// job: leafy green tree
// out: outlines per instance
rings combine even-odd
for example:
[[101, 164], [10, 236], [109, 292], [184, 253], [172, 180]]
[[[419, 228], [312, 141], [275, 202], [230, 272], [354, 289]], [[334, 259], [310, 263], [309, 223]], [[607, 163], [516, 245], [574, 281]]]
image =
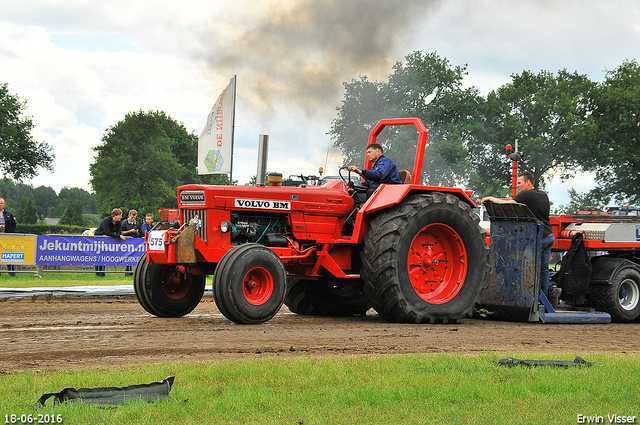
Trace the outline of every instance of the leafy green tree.
[[569, 189], [570, 200], [569, 204], [560, 206], [559, 213], [564, 214], [572, 214], [578, 211], [584, 211], [590, 208], [600, 208], [604, 205], [608, 204], [610, 197], [602, 194], [602, 192], [597, 189], [584, 193], [579, 193], [573, 188]]
[[141, 213], [155, 211], [160, 207], [173, 208], [177, 207], [177, 186], [194, 182], [223, 184], [228, 182], [228, 175], [213, 175], [197, 176], [196, 171], [198, 138], [193, 133], [189, 134], [183, 125], [161, 111], [138, 111], [126, 115], [124, 119], [108, 129], [102, 137], [102, 144], [94, 148], [97, 153], [95, 162], [90, 165], [91, 183], [97, 198], [100, 213], [107, 216], [115, 206], [124, 210], [135, 209]]
[[35, 203], [37, 210], [38, 215], [43, 218], [49, 217], [49, 211], [54, 212], [58, 205], [60, 201], [57, 193], [50, 187], [41, 185], [33, 190], [34, 197]]
[[60, 220], [60, 224], [69, 225], [76, 225], [80, 226], [84, 225], [83, 210], [83, 203], [79, 200], [75, 199], [67, 202], [65, 210]]
[[5, 178], [0, 179], [0, 197], [3, 197], [7, 202], [6, 208], [15, 213], [17, 213], [22, 199], [24, 197], [34, 198], [34, 191], [31, 185], [20, 183], [16, 183], [9, 179]]
[[536, 179], [536, 187], [544, 188], [545, 178], [549, 178], [549, 171], [558, 171], [563, 179], [569, 177], [582, 166], [576, 153], [581, 149], [586, 129], [586, 120], [589, 113], [589, 100], [596, 85], [586, 77], [587, 76], [562, 70], [556, 75], [546, 70], [536, 74], [529, 71], [512, 75], [512, 81], [489, 94], [485, 105], [486, 129], [486, 139], [479, 145], [474, 148], [478, 153], [476, 165], [480, 181], [486, 184], [504, 179], [509, 175], [510, 163], [504, 153], [505, 145], [519, 141], [518, 150], [524, 152], [524, 158], [519, 164], [520, 169], [532, 172]]
[[76, 187], [62, 187], [58, 195], [61, 202], [66, 203], [67, 201], [76, 200], [80, 201], [83, 206], [85, 212], [91, 214], [97, 214], [97, 202], [95, 196], [84, 189]]
[[0, 172], [17, 180], [25, 178], [31, 178], [37, 175], [37, 168], [42, 167], [48, 170], [52, 170], [52, 163], [54, 156], [51, 148], [47, 143], [35, 141], [31, 134], [34, 127], [31, 118], [23, 115], [26, 105], [26, 101], [20, 101], [17, 95], [10, 95], [7, 84], [0, 84]]
[[625, 62], [613, 71], [608, 71], [604, 82], [600, 84], [594, 96], [586, 140], [589, 141], [581, 152], [581, 159], [586, 168], [596, 172], [596, 181], [601, 192], [613, 195], [619, 203], [640, 204], [640, 64], [635, 60]]
[[20, 203], [20, 207], [18, 212], [17, 219], [23, 224], [34, 224], [38, 222], [37, 210], [33, 200], [28, 197], [22, 197]]
[[[345, 158], [344, 164], [363, 164], [369, 132], [381, 118], [418, 117], [423, 121], [429, 132], [423, 166], [423, 182], [434, 185], [451, 185], [468, 183], [471, 168], [468, 148], [482, 130], [481, 111], [483, 100], [475, 88], [462, 88], [462, 82], [467, 66], [451, 66], [449, 62], [435, 53], [425, 54], [415, 52], [405, 57], [406, 63], [398, 62], [393, 67], [394, 72], [386, 83], [372, 82], [365, 77], [344, 84], [345, 96], [329, 131], [335, 146], [340, 148]], [[413, 127], [390, 127], [381, 132], [378, 140], [385, 149], [385, 154], [394, 160], [399, 169], [412, 170], [416, 151], [417, 133]]]

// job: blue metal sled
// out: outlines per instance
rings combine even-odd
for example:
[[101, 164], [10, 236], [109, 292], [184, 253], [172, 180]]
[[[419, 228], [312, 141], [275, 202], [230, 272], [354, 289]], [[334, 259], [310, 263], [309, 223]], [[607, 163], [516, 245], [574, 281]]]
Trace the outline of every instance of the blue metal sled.
[[550, 323], [608, 323], [612, 320], [609, 314], [586, 310], [571, 309], [556, 311], [541, 290], [539, 283], [539, 268], [542, 252], [543, 224], [534, 217], [529, 208], [522, 204], [499, 204], [490, 202], [485, 204], [491, 220], [490, 235], [490, 257], [491, 267], [488, 285], [481, 297], [480, 308], [494, 312], [492, 316], [502, 320]]

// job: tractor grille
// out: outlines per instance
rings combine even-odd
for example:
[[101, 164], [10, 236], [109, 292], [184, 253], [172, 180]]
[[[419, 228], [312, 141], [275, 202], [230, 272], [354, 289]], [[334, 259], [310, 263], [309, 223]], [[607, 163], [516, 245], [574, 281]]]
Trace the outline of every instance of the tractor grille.
[[206, 209], [181, 209], [182, 219], [182, 223], [188, 223], [193, 217], [197, 216], [201, 222], [201, 226], [198, 230], [198, 234], [203, 241], [207, 243], [207, 218]]

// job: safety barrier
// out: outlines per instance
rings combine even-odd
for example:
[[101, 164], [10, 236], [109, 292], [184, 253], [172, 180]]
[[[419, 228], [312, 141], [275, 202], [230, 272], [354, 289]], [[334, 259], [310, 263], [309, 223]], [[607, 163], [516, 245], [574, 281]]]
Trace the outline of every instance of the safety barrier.
[[145, 246], [143, 238], [128, 238], [124, 241], [104, 236], [54, 235], [0, 234], [0, 273], [4, 273], [4, 266], [13, 266], [14, 270], [7, 268], [7, 272], [14, 273], [31, 273], [41, 276], [45, 272], [95, 273], [94, 266], [101, 266], [100, 273], [115, 273], [130, 272], [145, 251]]

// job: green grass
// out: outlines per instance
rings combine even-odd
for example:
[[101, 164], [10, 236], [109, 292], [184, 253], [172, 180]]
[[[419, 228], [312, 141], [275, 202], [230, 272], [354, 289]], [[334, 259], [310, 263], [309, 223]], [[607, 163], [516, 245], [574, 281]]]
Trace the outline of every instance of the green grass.
[[96, 277], [93, 272], [87, 273], [55, 272], [43, 272], [42, 278], [30, 273], [17, 273], [15, 277], [10, 277], [3, 268], [0, 278], [0, 287], [24, 288], [33, 287], [56, 287], [79, 286], [93, 286], [97, 285], [101, 286], [133, 284], [133, 276], [127, 276], [123, 273], [106, 273], [106, 277]]
[[[593, 367], [554, 368], [503, 367], [495, 365], [498, 356], [487, 354], [474, 356], [421, 354], [401, 356], [299, 358], [197, 363], [175, 363], [77, 371], [71, 370], [11, 373], [0, 376], [0, 412], [3, 423], [7, 414], [36, 414], [60, 415], [66, 424], [355, 424], [576, 424], [578, 414], [602, 416], [608, 424], [607, 414], [615, 414], [640, 417], [640, 358], [636, 356], [582, 355], [588, 361], [597, 361]], [[124, 406], [105, 408], [77, 405], [48, 406], [34, 411], [31, 407], [43, 393], [60, 391], [64, 387], [124, 386], [158, 381], [170, 375], [177, 376], [171, 394], [173, 401], [150, 404], [135, 402]], [[574, 354], [548, 356], [511, 354], [520, 358], [573, 360]]]

